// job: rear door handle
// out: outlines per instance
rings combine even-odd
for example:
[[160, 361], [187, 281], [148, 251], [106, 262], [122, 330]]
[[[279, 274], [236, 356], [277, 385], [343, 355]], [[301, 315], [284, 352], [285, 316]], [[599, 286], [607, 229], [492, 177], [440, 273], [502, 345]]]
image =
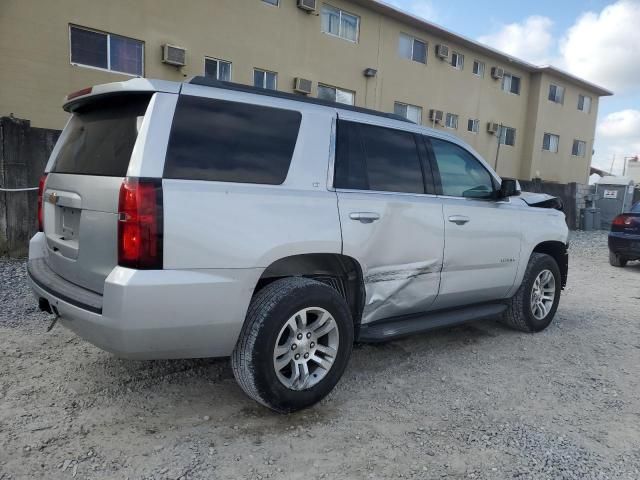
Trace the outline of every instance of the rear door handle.
[[463, 225], [469, 222], [470, 218], [465, 216], [459, 215], [453, 215], [448, 217], [449, 221], [458, 225]]
[[375, 212], [353, 212], [349, 214], [349, 218], [356, 221], [360, 221], [362, 223], [371, 223], [380, 219], [380, 215]]

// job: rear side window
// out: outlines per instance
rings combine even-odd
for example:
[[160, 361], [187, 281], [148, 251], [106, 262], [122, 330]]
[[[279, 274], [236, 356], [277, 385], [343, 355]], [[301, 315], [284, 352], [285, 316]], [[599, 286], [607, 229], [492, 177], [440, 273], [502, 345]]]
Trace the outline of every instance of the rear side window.
[[183, 95], [178, 102], [171, 132], [165, 165], [164, 178], [231, 182], [282, 185], [288, 173], [300, 126], [301, 116], [299, 112], [255, 105]]
[[339, 120], [337, 136], [335, 175], [334, 186], [338, 188], [409, 193], [424, 193], [424, 184], [422, 170], [414, 135], [409, 132]]
[[65, 130], [60, 152], [52, 169], [54, 173], [80, 174], [84, 175], [126, 177], [130, 159], [137, 137], [139, 128], [150, 100], [150, 94], [128, 94], [94, 100], [76, 109]]

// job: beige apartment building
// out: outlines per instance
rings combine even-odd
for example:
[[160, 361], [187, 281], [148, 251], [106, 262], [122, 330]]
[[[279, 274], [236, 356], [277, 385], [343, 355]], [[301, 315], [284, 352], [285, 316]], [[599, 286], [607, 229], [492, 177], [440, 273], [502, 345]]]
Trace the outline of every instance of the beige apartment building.
[[[284, 91], [309, 90], [307, 94], [383, 111], [400, 113], [417, 122], [459, 135], [495, 166], [500, 175], [528, 180], [534, 178], [562, 182], [587, 182], [592, 153], [599, 99], [611, 92], [549, 66], [538, 67], [514, 58], [374, 0], [55, 0], [0, 0], [0, 116], [10, 115], [30, 120], [34, 127], [62, 129], [67, 115], [60, 107], [65, 94], [87, 86], [139, 76], [180, 81], [195, 75], [209, 75], [226, 80]], [[165, 52], [164, 45], [177, 47]]]

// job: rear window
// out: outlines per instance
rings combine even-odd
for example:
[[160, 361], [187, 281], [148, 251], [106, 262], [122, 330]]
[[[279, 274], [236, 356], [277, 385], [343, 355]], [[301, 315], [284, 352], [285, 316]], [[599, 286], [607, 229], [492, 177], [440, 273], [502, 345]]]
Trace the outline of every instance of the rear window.
[[640, 213], [640, 202], [638, 202], [632, 207], [631, 212], [632, 213]]
[[165, 165], [164, 178], [248, 183], [282, 185], [288, 173], [300, 126], [301, 116], [299, 112], [255, 105], [183, 95], [178, 102], [171, 132]]
[[64, 142], [51, 172], [59, 173], [122, 177], [126, 176], [130, 159], [138, 133], [138, 130], [150, 100], [150, 94], [129, 94], [95, 100], [77, 109], [64, 132]]

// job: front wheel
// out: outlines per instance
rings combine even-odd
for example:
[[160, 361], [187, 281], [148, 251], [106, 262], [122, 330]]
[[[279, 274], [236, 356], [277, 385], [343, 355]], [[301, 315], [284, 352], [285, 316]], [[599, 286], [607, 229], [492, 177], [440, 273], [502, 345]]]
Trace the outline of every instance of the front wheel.
[[554, 318], [559, 302], [561, 290], [561, 276], [559, 268], [554, 258], [546, 254], [532, 253], [521, 285], [517, 292], [508, 302], [508, 307], [503, 316], [503, 322], [516, 329], [527, 332], [536, 332], [544, 330]]
[[281, 413], [288, 413], [308, 407], [318, 402], [332, 390], [343, 374], [352, 350], [354, 335], [353, 324], [347, 303], [335, 289], [318, 281], [300, 277], [294, 277], [277, 280], [263, 288], [252, 299], [242, 331], [231, 358], [232, 367], [236, 380], [247, 395], [267, 407]]

